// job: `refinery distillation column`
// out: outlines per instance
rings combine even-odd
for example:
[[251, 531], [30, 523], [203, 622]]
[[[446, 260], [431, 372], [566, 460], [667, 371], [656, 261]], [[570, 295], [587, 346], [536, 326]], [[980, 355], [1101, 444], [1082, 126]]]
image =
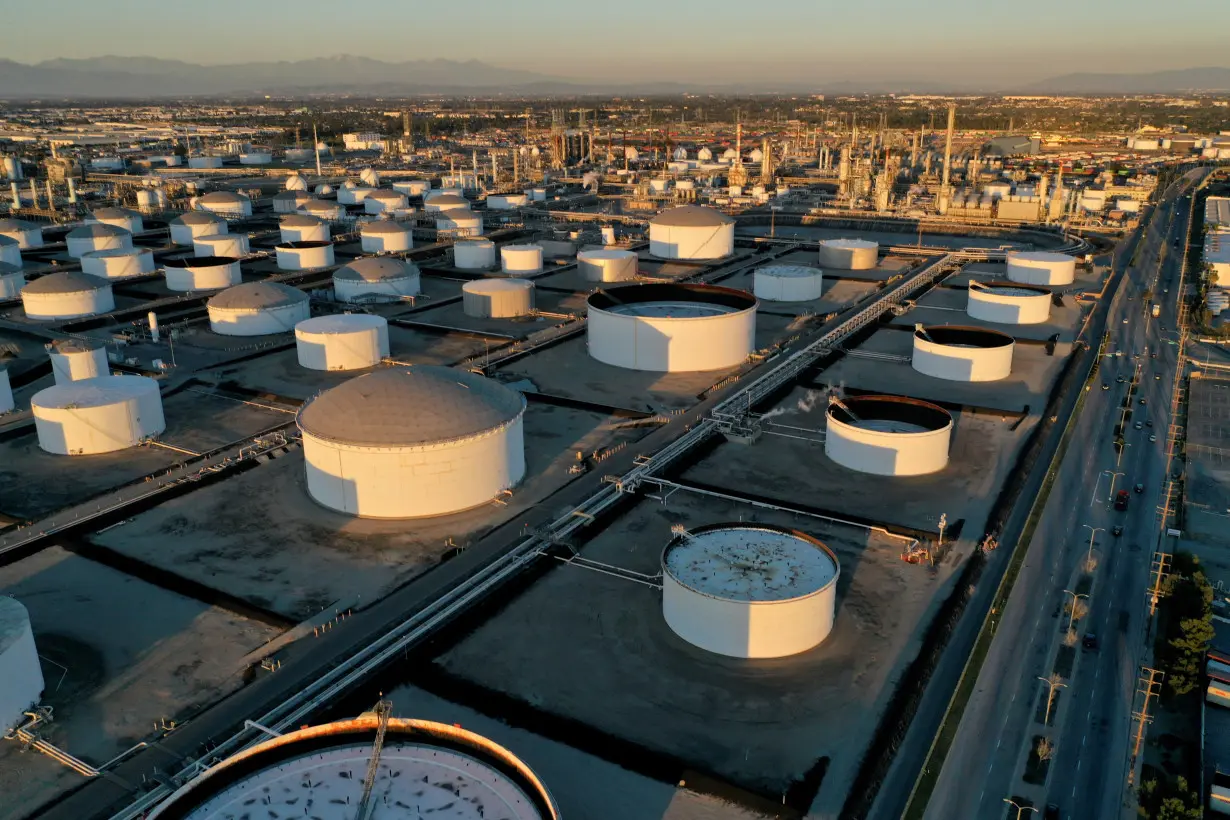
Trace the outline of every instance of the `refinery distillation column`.
[[951, 197], [950, 184], [950, 171], [952, 144], [954, 131], [955, 111], [955, 104], [950, 103], [948, 107], [948, 117], [942, 178], [939, 206], [939, 211], [942, 215], [947, 212]]

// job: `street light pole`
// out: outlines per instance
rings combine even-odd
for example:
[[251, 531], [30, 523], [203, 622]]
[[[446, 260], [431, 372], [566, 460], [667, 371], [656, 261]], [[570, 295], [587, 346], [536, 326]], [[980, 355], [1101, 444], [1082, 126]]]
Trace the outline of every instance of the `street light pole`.
[[1057, 681], [1053, 681], [1049, 678], [1038, 676], [1037, 679], [1047, 684], [1049, 688], [1046, 711], [1044, 721], [1044, 725], [1049, 725], [1049, 717], [1052, 707], [1056, 689], [1062, 688], [1066, 688], [1066, 684]]
[[1117, 476], [1122, 478], [1125, 474], [1121, 472], [1107, 471], [1103, 471], [1103, 474], [1109, 474], [1111, 478], [1110, 492], [1108, 496], [1108, 502], [1113, 501], [1114, 495], [1114, 489]]
[[1004, 798], [1004, 801], [1017, 810], [1016, 820], [1022, 820], [1023, 814], [1022, 814], [1025, 810], [1036, 813], [1037, 809], [1031, 806], [1022, 806], [1016, 803], [1012, 800], [1008, 798]]
[[1088, 528], [1091, 530], [1090, 539], [1087, 555], [1087, 562], [1091, 559], [1092, 548], [1094, 544], [1095, 533], [1099, 531], [1106, 532], [1105, 528], [1097, 527], [1096, 528], [1086, 524], [1081, 527]]
[[1070, 590], [1064, 589], [1064, 593], [1074, 596], [1071, 604], [1069, 624], [1067, 630], [1068, 632], [1072, 631], [1074, 620], [1077, 601], [1082, 598], [1088, 598], [1088, 595], [1083, 593], [1076, 593]]

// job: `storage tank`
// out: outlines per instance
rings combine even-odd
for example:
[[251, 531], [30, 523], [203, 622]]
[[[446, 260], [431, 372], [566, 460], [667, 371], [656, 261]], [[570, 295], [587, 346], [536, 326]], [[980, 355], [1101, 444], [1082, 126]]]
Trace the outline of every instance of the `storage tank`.
[[720, 259], [732, 255], [734, 247], [734, 220], [725, 214], [702, 206], [688, 205], [671, 209], [655, 216], [649, 223], [650, 253], [658, 258], [692, 260]]
[[483, 234], [483, 216], [479, 213], [457, 209], [437, 213], [436, 226], [437, 231], [454, 231], [463, 236], [478, 236]]
[[774, 264], [756, 269], [753, 279], [753, 288], [755, 296], [759, 299], [783, 302], [798, 302], [815, 300], [821, 298], [823, 290], [823, 272], [815, 268], [799, 265]]
[[0, 362], [0, 415], [12, 412], [15, 408], [15, 404], [10, 381], [6, 365]]
[[237, 285], [222, 291], [208, 300], [207, 307], [211, 329], [220, 335], [241, 336], [267, 335], [291, 331], [297, 323], [310, 317], [310, 301], [307, 294], [295, 288], [276, 282], [263, 281]]
[[506, 275], [515, 276], [541, 272], [543, 268], [543, 249], [541, 245], [535, 244], [514, 244], [501, 247], [500, 252], [502, 272]]
[[282, 270], [312, 270], [331, 266], [335, 264], [333, 243], [328, 241], [294, 241], [281, 243], [275, 247], [278, 268]]
[[65, 383], [43, 389], [34, 395], [31, 402], [40, 448], [49, 453], [68, 455], [86, 455], [106, 453], [131, 447], [164, 431], [165, 424], [158, 382], [147, 377], [123, 375], [118, 376], [107, 375]]
[[413, 249], [413, 231], [409, 226], [393, 220], [381, 219], [364, 223], [360, 226], [361, 246], [363, 253], [403, 252]]
[[247, 166], [271, 164], [273, 158], [272, 153], [264, 151], [251, 151], [253, 152], [241, 153], [239, 156], [239, 164]]
[[634, 280], [638, 274], [639, 256], [634, 252], [626, 250], [606, 248], [580, 251], [577, 254], [578, 269], [588, 282], [621, 282]]
[[967, 314], [972, 318], [990, 322], [1006, 324], [1040, 324], [1049, 320], [1053, 296], [1046, 288], [996, 280], [985, 282], [970, 281], [968, 288]]
[[338, 300], [346, 302], [383, 301], [417, 295], [420, 291], [420, 270], [411, 262], [394, 257], [368, 257], [354, 260], [335, 271], [332, 278], [335, 296]]
[[172, 291], [181, 292], [227, 288], [242, 283], [240, 259], [224, 256], [205, 256], [171, 260], [166, 260], [164, 270], [167, 288]]
[[245, 196], [229, 191], [215, 191], [203, 195], [196, 200], [196, 208], [205, 211], [222, 216], [233, 218], [248, 216], [252, 214], [251, 201]]
[[1075, 278], [1076, 258], [1062, 253], [1031, 251], [1011, 251], [1006, 254], [1007, 270], [1007, 280], [1023, 284], [1056, 287], [1071, 284]]
[[80, 272], [59, 272], [43, 276], [26, 285], [21, 292], [24, 312], [28, 318], [49, 320], [77, 318], [105, 313], [114, 309], [115, 305], [111, 287], [108, 281], [96, 276]]
[[619, 286], [598, 291], [588, 297], [588, 352], [598, 361], [623, 368], [659, 372], [682, 372], [716, 370], [734, 367], [744, 362], [754, 349], [757, 299], [746, 292], [724, 287], [696, 284], [649, 283]]
[[0, 237], [6, 237], [16, 241], [20, 249], [29, 249], [39, 247], [43, 245], [42, 229], [39, 225], [21, 220], [15, 219], [0, 219]]
[[335, 194], [335, 190], [332, 185], [325, 183], [319, 183], [313, 189], [313, 194], [318, 197], [330, 196]]
[[202, 211], [190, 211], [171, 220], [169, 224], [171, 240], [174, 244], [185, 246], [193, 246], [196, 238], [203, 236], [214, 236], [228, 233], [229, 228], [225, 220]]
[[365, 213], [375, 215], [388, 211], [404, 209], [408, 206], [406, 196], [396, 191], [384, 189], [379, 189], [371, 192], [363, 201]]
[[370, 167], [361, 170], [359, 177], [361, 184], [374, 188], [378, 188], [380, 184], [380, 178], [379, 173], [374, 169]]
[[819, 244], [819, 263], [822, 268], [833, 268], [849, 270], [861, 270], [874, 269], [878, 263], [878, 243], [866, 240], [844, 239], [822, 240]]
[[495, 245], [493, 241], [483, 238], [456, 239], [453, 247], [455, 268], [466, 270], [488, 270], [495, 266]]
[[123, 228], [97, 223], [93, 223], [80, 226], [68, 232], [66, 236], [67, 254], [74, 258], [80, 258], [86, 253], [92, 251], [132, 248], [132, 234]]
[[[218, 820], [258, 816], [251, 807], [259, 799], [261, 817], [306, 818], [305, 807], [319, 820], [352, 820], [360, 803], [380, 721], [372, 712], [358, 718], [285, 733], [224, 760], [183, 785], [152, 813], [151, 820]], [[411, 820], [418, 817], [439, 820], [559, 820], [555, 801], [536, 775], [512, 753], [485, 738], [454, 725], [390, 717], [385, 730], [371, 806], [371, 820]]]
[[77, 339], [59, 339], [47, 345], [55, 384], [60, 385], [75, 381], [109, 375], [110, 372], [105, 347], [99, 342]]
[[470, 202], [463, 196], [454, 193], [434, 192], [425, 196], [424, 203], [425, 210], [430, 213], [458, 209], [470, 210]]
[[361, 203], [371, 194], [377, 189], [366, 186], [358, 186], [348, 181], [337, 189], [337, 203], [344, 205], [352, 205]]
[[299, 209], [303, 212], [325, 220], [336, 220], [342, 218], [346, 213], [345, 208], [334, 202], [314, 199], [303, 204]]
[[119, 207], [108, 207], [93, 211], [87, 221], [88, 223], [109, 225], [126, 230], [132, 234], [144, 233], [143, 217], [137, 212]]
[[304, 163], [312, 161], [314, 157], [314, 151], [310, 148], [288, 148], [285, 152], [285, 158], [287, 162], [294, 163]]
[[0, 236], [0, 263], [17, 268], [23, 267], [24, 263], [21, 253], [21, 247], [18, 241], [9, 237], [4, 236]]
[[407, 196], [424, 196], [430, 189], [430, 182], [426, 180], [419, 180], [403, 180], [392, 182], [390, 187], [394, 190]]
[[1015, 341], [1012, 336], [993, 330], [972, 327], [945, 325], [919, 326], [914, 331], [912, 366], [918, 372], [937, 378], [966, 382], [996, 381], [1007, 378], [1011, 373]]
[[889, 476], [911, 476], [937, 472], [947, 465], [953, 421], [951, 414], [937, 405], [907, 397], [877, 395], [845, 398], [841, 403], [834, 402], [828, 406], [824, 453], [839, 465], [861, 472]]
[[530, 315], [534, 308], [534, 285], [529, 280], [510, 278], [506, 279], [485, 279], [468, 282], [463, 285], [463, 312], [468, 316], [476, 318], [513, 318]]
[[383, 317], [365, 314], [343, 314], [312, 318], [299, 322], [295, 327], [296, 347], [299, 364], [308, 369], [329, 371], [362, 369], [372, 367], [389, 355], [389, 346], [387, 322]]
[[676, 635], [693, 645], [714, 653], [739, 658], [773, 658], [794, 655], [815, 648], [827, 638], [834, 623], [839, 566], [836, 556], [824, 543], [799, 531], [767, 525], [717, 524], [678, 534], [667, 545], [662, 556], [662, 609], [667, 624]]
[[149, 212], [165, 208], [168, 203], [165, 191], [160, 187], [158, 188], [149, 188], [141, 189], [136, 192], [136, 200], [139, 209], [144, 212]]
[[510, 193], [508, 194], [501, 194], [489, 195], [486, 199], [487, 208], [490, 210], [511, 210], [528, 205], [529, 201], [529, 197], [523, 193]]
[[328, 224], [322, 220], [312, 215], [292, 213], [282, 218], [279, 225], [281, 243], [312, 241], [328, 242], [330, 238], [330, 229]]
[[145, 247], [128, 249], [106, 250], [88, 252], [81, 257], [81, 270], [86, 273], [108, 279], [117, 279], [134, 277], [152, 274], [156, 269], [153, 251]]
[[217, 169], [222, 167], [222, 158], [214, 156], [198, 156], [188, 158], [188, 167], [191, 169]]
[[274, 213], [284, 214], [293, 213], [297, 211], [313, 199], [311, 195], [305, 191], [289, 190], [280, 192], [272, 197], [272, 204]]
[[526, 405], [523, 395], [499, 383], [467, 371], [435, 366], [420, 365], [386, 369], [354, 378], [313, 398], [298, 414], [306, 466], [308, 493], [318, 502], [331, 509], [367, 518], [411, 518], [451, 514], [486, 504], [524, 478], [525, 464], [522, 419]]
[[[298, 173], [294, 173], [287, 177], [284, 184], [284, 190], [288, 192], [306, 192], [310, 189], [305, 178]], [[290, 151], [287, 151], [287, 158], [290, 159]]]
[[22, 604], [8, 595], [0, 595], [0, 735], [26, 721], [25, 713], [39, 703], [44, 689], [44, 680], [28, 612]]
[[21, 290], [26, 284], [25, 276], [21, 269], [8, 263], [0, 262], [0, 300], [8, 300], [17, 299], [20, 295]]
[[241, 234], [216, 234], [196, 236], [193, 241], [194, 255], [201, 257], [224, 256], [239, 258], [249, 255], [250, 251], [248, 236]]

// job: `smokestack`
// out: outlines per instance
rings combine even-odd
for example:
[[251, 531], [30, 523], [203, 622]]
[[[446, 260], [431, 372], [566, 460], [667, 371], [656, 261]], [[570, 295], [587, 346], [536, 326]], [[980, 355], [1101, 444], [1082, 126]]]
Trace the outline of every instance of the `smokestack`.
[[313, 123], [313, 137], [315, 156], [316, 169], [318, 179], [322, 176], [319, 142], [316, 123]]
[[150, 310], [147, 317], [152, 340], [154, 342], [159, 342], [159, 330], [158, 319], [156, 313]]
[[955, 114], [955, 104], [950, 103], [948, 107], [948, 116], [943, 169], [942, 176], [942, 188], [946, 193], [949, 185], [952, 143], [954, 134]]

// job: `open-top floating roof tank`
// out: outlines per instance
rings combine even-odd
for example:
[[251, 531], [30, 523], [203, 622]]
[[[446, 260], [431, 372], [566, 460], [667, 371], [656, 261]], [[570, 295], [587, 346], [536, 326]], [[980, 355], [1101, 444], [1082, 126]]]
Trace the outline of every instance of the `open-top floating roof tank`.
[[165, 428], [161, 398], [157, 381], [146, 377], [107, 375], [48, 387], [32, 396], [31, 403], [40, 448], [52, 454], [81, 455], [100, 454], [128, 448], [162, 432]]
[[394, 367], [355, 378], [316, 396], [298, 413], [298, 424], [302, 432], [308, 492], [317, 502], [332, 509], [362, 517], [405, 518], [445, 515], [483, 505], [519, 482], [526, 474], [522, 422], [526, 401], [521, 394], [487, 378], [465, 371], [433, 366]]
[[108, 312], [116, 308], [111, 286], [107, 280], [89, 274], [77, 272], [60, 272], [43, 276], [26, 285], [21, 292], [24, 312], [28, 318], [49, 320], [79, 318]]
[[686, 205], [665, 211], [652, 218], [649, 225], [650, 253], [657, 258], [688, 260], [707, 260], [724, 258], [734, 253], [734, 219], [720, 212], [702, 206]]
[[971, 282], [968, 286], [967, 314], [972, 318], [995, 323], [1024, 325], [1045, 323], [1049, 320], [1053, 294], [1045, 288], [1004, 281]]
[[919, 326], [914, 333], [912, 366], [918, 372], [937, 378], [966, 382], [996, 381], [1007, 378], [1011, 373], [1015, 342], [1012, 336], [993, 330], [960, 326]]
[[809, 301], [821, 298], [823, 291], [823, 272], [819, 269], [798, 265], [777, 264], [759, 268], [755, 271], [753, 288], [755, 296], [759, 299], [783, 302]]
[[417, 295], [420, 291], [420, 271], [414, 263], [394, 257], [368, 257], [354, 260], [335, 271], [332, 278], [335, 296], [341, 302], [361, 302], [373, 299], [399, 299], [403, 297]]
[[1007, 279], [1020, 284], [1055, 287], [1072, 284], [1075, 278], [1076, 258], [1062, 253], [1031, 251], [1011, 251], [1006, 255]]
[[402, 223], [386, 219], [381, 219], [363, 223], [360, 228], [361, 240], [361, 248], [364, 253], [381, 253], [407, 251], [413, 249], [413, 233], [410, 227]]
[[334, 246], [332, 242], [326, 241], [294, 241], [281, 243], [275, 247], [278, 268], [282, 270], [312, 270], [331, 266], [335, 263]]
[[638, 274], [639, 258], [635, 252], [621, 249], [604, 248], [577, 252], [578, 268], [588, 282], [621, 282], [634, 280]]
[[281, 244], [296, 242], [314, 241], [327, 242], [331, 239], [329, 224], [313, 215], [292, 213], [282, 218], [279, 224], [280, 240]]
[[588, 298], [587, 340], [590, 354], [600, 362], [630, 369], [660, 372], [681, 372], [715, 370], [733, 367], [745, 361], [754, 348], [757, 300], [747, 292], [712, 285], [650, 283], [619, 286], [597, 291]]
[[233, 257], [219, 256], [206, 256], [171, 260], [167, 260], [164, 265], [164, 272], [167, 288], [172, 291], [183, 292], [226, 288], [242, 283], [241, 261]]
[[11, 596], [0, 596], [0, 734], [25, 721], [25, 712], [38, 703], [44, 689], [44, 681], [28, 612], [24, 606]]
[[37, 224], [15, 219], [0, 219], [0, 237], [6, 237], [17, 241], [20, 249], [29, 249], [43, 246], [42, 228]]
[[859, 396], [832, 403], [827, 410], [826, 455], [839, 465], [861, 472], [889, 476], [911, 476], [937, 472], [947, 465], [953, 421], [951, 414], [936, 404], [899, 396]]
[[185, 246], [193, 246], [196, 238], [206, 236], [214, 236], [228, 233], [228, 226], [225, 220], [215, 215], [200, 211], [190, 211], [171, 220], [170, 225], [171, 241], [175, 244]]
[[207, 302], [211, 330], [222, 335], [243, 336], [266, 335], [291, 331], [297, 323], [310, 317], [310, 300], [306, 293], [290, 286], [275, 282], [263, 281], [233, 286], [220, 292]]
[[495, 242], [485, 238], [458, 239], [453, 246], [455, 268], [466, 270], [487, 270], [495, 266]]
[[513, 318], [531, 315], [534, 308], [534, 286], [531, 281], [517, 278], [485, 279], [468, 282], [463, 285], [463, 312], [468, 316], [475, 318]]
[[[260, 817], [307, 817], [305, 809], [320, 820], [354, 820], [361, 803], [381, 718], [373, 712], [360, 717], [285, 733], [230, 757], [179, 788], [151, 814], [151, 820], [229, 820], [240, 817], [256, 817], [254, 802], [259, 803]], [[558, 820], [559, 812], [553, 797], [532, 770], [508, 750], [479, 735], [454, 725], [389, 717], [379, 758], [371, 798], [371, 820], [425, 818], [436, 820]]]
[[155, 271], [155, 262], [152, 250], [144, 248], [90, 251], [81, 257], [81, 270], [86, 273], [108, 279], [120, 279], [148, 275]]
[[375, 366], [389, 354], [387, 322], [383, 317], [366, 314], [342, 314], [312, 318], [298, 323], [295, 328], [297, 356], [300, 365], [308, 369], [329, 371], [356, 370]]
[[831, 633], [835, 615], [835, 599], [839, 568], [836, 556], [822, 542], [800, 532], [766, 525], [723, 524], [704, 527], [678, 534], [667, 546], [662, 557], [663, 615], [670, 628], [685, 641], [711, 652], [739, 658], [771, 658], [789, 656], [815, 648]]
[[76, 339], [61, 339], [47, 345], [55, 384], [62, 385], [75, 381], [109, 375], [109, 367], [105, 349], [101, 343]]
[[88, 252], [94, 251], [132, 248], [132, 234], [123, 228], [99, 223], [92, 223], [72, 229], [66, 236], [66, 247], [68, 255], [78, 259]]
[[201, 235], [194, 238], [193, 243], [194, 255], [201, 257], [212, 257], [223, 256], [241, 258], [250, 254], [249, 239], [245, 234], [225, 234]]
[[829, 239], [820, 241], [818, 259], [820, 267], [850, 270], [861, 270], [874, 269], [878, 263], [878, 243], [872, 241], [855, 239]]

